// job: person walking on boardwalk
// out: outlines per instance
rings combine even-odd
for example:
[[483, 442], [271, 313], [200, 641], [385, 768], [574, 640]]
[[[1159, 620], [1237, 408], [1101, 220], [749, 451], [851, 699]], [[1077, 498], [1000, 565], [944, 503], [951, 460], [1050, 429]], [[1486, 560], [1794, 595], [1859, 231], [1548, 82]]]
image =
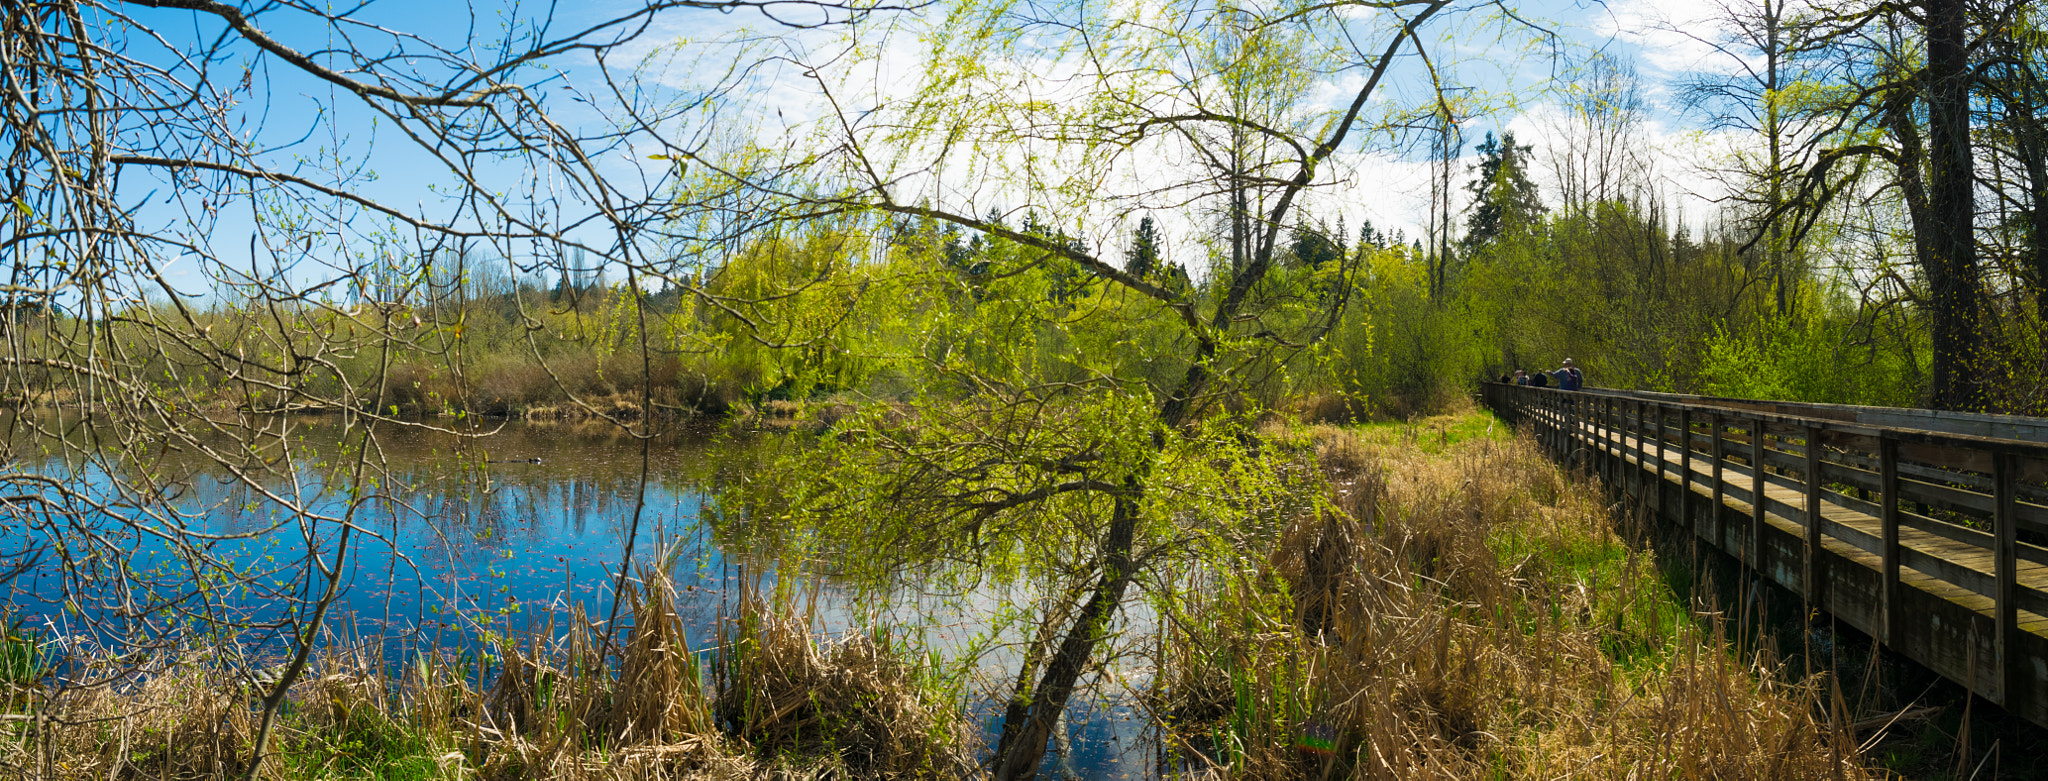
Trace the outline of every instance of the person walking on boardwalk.
[[1562, 367], [1555, 372], [1558, 387], [1563, 390], [1575, 391], [1583, 389], [1583, 374], [1571, 358], [1567, 357], [1562, 362]]

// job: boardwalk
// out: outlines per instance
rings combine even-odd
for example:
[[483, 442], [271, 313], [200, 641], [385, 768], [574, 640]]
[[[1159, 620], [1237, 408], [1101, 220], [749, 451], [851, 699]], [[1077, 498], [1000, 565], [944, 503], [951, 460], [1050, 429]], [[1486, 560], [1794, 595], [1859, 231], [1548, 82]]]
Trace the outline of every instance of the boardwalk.
[[1553, 456], [1594, 471], [1615, 487], [1822, 610], [2037, 725], [2048, 726], [2048, 419], [1593, 390], [1577, 392], [1488, 384], [1485, 403], [1510, 423], [1530, 426]]

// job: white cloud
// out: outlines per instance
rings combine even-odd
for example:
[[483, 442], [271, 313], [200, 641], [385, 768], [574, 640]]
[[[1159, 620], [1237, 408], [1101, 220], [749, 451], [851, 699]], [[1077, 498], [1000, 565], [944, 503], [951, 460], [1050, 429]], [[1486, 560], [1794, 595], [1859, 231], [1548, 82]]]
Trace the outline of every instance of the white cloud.
[[1621, 0], [1606, 6], [1607, 14], [1596, 19], [1593, 30], [1600, 35], [1634, 44], [1642, 61], [1663, 74], [1740, 72], [1741, 64], [1715, 46], [1729, 30], [1724, 7], [1720, 3], [1691, 0]]

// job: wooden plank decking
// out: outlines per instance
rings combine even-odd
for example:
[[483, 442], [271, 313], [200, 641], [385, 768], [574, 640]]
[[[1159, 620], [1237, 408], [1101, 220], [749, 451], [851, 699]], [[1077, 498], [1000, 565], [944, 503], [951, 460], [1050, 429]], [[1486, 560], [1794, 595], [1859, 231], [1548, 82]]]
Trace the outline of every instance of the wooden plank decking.
[[[2037, 724], [2048, 726], [2048, 546], [2048, 472], [2048, 420], [1594, 391], [1574, 392], [1488, 384], [1485, 402], [1510, 423], [1529, 426], [1553, 456], [1593, 471], [1666, 522], [1681, 524], [1761, 577], [1767, 577], [1890, 647]], [[1753, 459], [1763, 463], [1763, 514], [1755, 512]], [[1780, 414], [1805, 411], [1822, 417]]]
[[[1920, 552], [1953, 568], [1973, 572], [1987, 581], [1995, 579], [1993, 551], [1910, 527], [1899, 528], [1899, 545], [1906, 550]], [[1607, 453], [1646, 473], [1654, 473], [1660, 460], [1665, 464], [1662, 478], [1673, 491], [1678, 489], [1683, 463], [1680, 448], [1649, 443], [1625, 434], [1621, 448], [1609, 447], [1597, 438], [1600, 430], [1591, 424], [1580, 423], [1579, 438], [1584, 447], [1606, 448]], [[1903, 564], [1900, 571], [1909, 584], [1990, 615], [1994, 600], [1929, 573]], [[1830, 503], [1823, 505], [1822, 516], [1832, 525], [1844, 526], [1874, 542], [1882, 539], [1882, 522], [1875, 516]], [[1830, 551], [1875, 569], [1881, 567], [1881, 555], [1831, 534], [1823, 538]], [[1710, 461], [1695, 461], [1692, 465], [1693, 480], [1690, 488], [1702, 503], [1712, 499], [1713, 469]], [[2024, 587], [2048, 592], [2048, 565], [2024, 560], [2019, 566], [2018, 579]], [[1798, 508], [1805, 503], [1804, 491], [1774, 483], [1766, 483], [1767, 501]], [[1789, 535], [1803, 535], [1804, 527], [1800, 520], [1769, 511], [1767, 503], [1766, 522]], [[2048, 637], [2048, 617], [2021, 610], [2020, 627]], [[1724, 495], [1724, 504], [1743, 517], [1754, 513], [1750, 502]], [[1749, 477], [1746, 468], [1739, 473], [1746, 484]]]

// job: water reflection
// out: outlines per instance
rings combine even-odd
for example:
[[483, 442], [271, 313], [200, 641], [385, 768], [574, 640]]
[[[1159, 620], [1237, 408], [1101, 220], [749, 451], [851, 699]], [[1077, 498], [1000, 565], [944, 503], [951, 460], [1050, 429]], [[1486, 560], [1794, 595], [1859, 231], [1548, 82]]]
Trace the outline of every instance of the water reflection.
[[[621, 567], [664, 569], [678, 587], [677, 609], [700, 651], [715, 638], [714, 621], [744, 580], [758, 586], [776, 570], [745, 529], [715, 530], [711, 508], [715, 466], [747, 462], [746, 448], [802, 446], [800, 440], [772, 437], [735, 439], [702, 432], [676, 432], [644, 442], [610, 426], [511, 423], [481, 440], [404, 427], [381, 432], [368, 454], [329, 419], [297, 419], [278, 424], [280, 457], [253, 481], [239, 480], [214, 460], [174, 451], [152, 460], [148, 476], [129, 461], [88, 458], [91, 427], [63, 425], [76, 450], [16, 447], [15, 470], [73, 481], [112, 497], [136, 495], [138, 486], [157, 486], [170, 500], [162, 511], [114, 500], [76, 525], [121, 539], [122, 567], [164, 591], [153, 603], [189, 599], [246, 626], [243, 643], [273, 643], [292, 603], [315, 596], [322, 583], [304, 577], [309, 552], [331, 562], [340, 530], [336, 524], [302, 525], [270, 497], [285, 497], [313, 513], [350, 518], [360, 532], [345, 560], [332, 628], [409, 649], [475, 643], [482, 631], [529, 631], [578, 604], [588, 616], [606, 617]], [[925, 642], [945, 654], [974, 654], [990, 692], [999, 690], [1017, 661], [1002, 645], [969, 647], [1004, 602], [1030, 598], [991, 591], [936, 597], [908, 584], [885, 604], [850, 604], [827, 583], [808, 586], [819, 631], [843, 632], [861, 615], [888, 614], [905, 626], [921, 626]], [[1146, 777], [1157, 764], [1141, 718], [1128, 704], [1089, 702], [1079, 696], [1069, 710], [1073, 768], [1089, 777]], [[131, 622], [133, 594], [89, 593], [88, 579], [67, 577], [50, 561], [7, 584], [13, 616], [62, 636], [83, 632], [86, 618]], [[191, 563], [196, 551], [148, 528], [204, 539], [203, 554], [258, 582], [225, 596], [196, 587], [206, 570]], [[0, 530], [0, 560], [55, 541], [50, 526], [10, 515]], [[992, 699], [970, 707], [993, 741], [1000, 711]], [[1052, 778], [1060, 758], [1049, 753], [1044, 771]]]
[[[677, 433], [644, 444], [615, 428], [511, 424], [481, 441], [403, 427], [382, 433], [363, 459], [338, 424], [302, 419], [290, 422], [279, 451], [289, 454], [290, 469], [276, 463], [250, 481], [239, 478], [214, 460], [183, 452], [168, 453], [145, 469], [114, 459], [79, 458], [91, 428], [65, 425], [78, 450], [18, 448], [14, 470], [68, 482], [105, 499], [71, 519], [56, 523], [11, 515], [0, 531], [0, 560], [39, 549], [81, 549], [100, 541], [124, 558], [120, 573], [152, 586], [156, 604], [187, 599], [239, 614], [254, 626], [283, 619], [290, 603], [325, 584], [305, 577], [309, 552], [331, 562], [342, 530], [340, 523], [300, 523], [287, 507], [295, 503], [309, 513], [349, 519], [358, 531], [345, 559], [336, 617], [367, 634], [401, 639], [426, 630], [467, 632], [577, 601], [592, 615], [605, 615], [620, 566], [664, 566], [688, 592], [716, 591], [730, 565], [698, 521], [708, 500], [702, 488], [711, 448], [732, 446], [701, 433]], [[43, 564], [8, 583], [14, 615], [31, 623], [75, 632], [88, 616], [116, 623], [137, 621], [133, 593], [92, 593], [91, 584], [113, 585], [115, 578], [66, 574], [47, 553]], [[252, 582], [231, 595], [206, 597], [198, 588], [209, 577], [203, 561], [216, 561]], [[132, 500], [143, 486], [157, 486], [166, 507]]]

